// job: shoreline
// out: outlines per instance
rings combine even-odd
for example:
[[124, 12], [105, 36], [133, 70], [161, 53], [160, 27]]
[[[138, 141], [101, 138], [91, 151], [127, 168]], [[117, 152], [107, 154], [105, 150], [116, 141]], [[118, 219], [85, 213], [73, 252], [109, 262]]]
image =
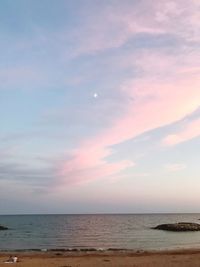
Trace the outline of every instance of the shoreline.
[[130, 252], [134, 253], [143, 252], [148, 252], [152, 253], [165, 252], [170, 251], [168, 252], [179, 251], [191, 251], [189, 250], [195, 251], [199, 251], [200, 253], [200, 246], [184, 246], [180, 247], [176, 246], [178, 247], [173, 247], [159, 248], [161, 249], [155, 248], [150, 249], [146, 248], [119, 248], [112, 247], [106, 248], [81, 247], [57, 248], [46, 248], [18, 249], [0, 249], [0, 255], [3, 253], [9, 253], [13, 252], [20, 253], [29, 253], [27, 252], [34, 253], [52, 253], [56, 252], [67, 253], [72, 253], [81, 252], [85, 253], [86, 252], [91, 253], [95, 252], [100, 253], [113, 252]]
[[173, 249], [151, 250], [143, 250], [121, 249], [115, 249], [101, 250], [103, 251], [97, 250], [84, 250], [86, 251], [80, 250], [73, 251], [65, 250], [51, 250], [47, 251], [31, 250], [14, 250], [0, 251], [0, 258], [4, 256], [12, 255], [16, 254], [20, 257], [40, 257], [44, 258], [55, 257], [85, 257], [90, 256], [88, 257], [95, 256], [101, 257], [106, 256], [129, 256], [136, 257], [162, 255], [190, 255], [199, 254], [200, 256], [200, 248], [182, 248], [178, 249]]
[[42, 254], [40, 255], [47, 254], [53, 254], [57, 253], [64, 254], [100, 254], [98, 255], [114, 253], [115, 254], [119, 253], [120, 254], [129, 254], [129, 253], [137, 255], [139, 254], [146, 253], [150, 254], [175, 253], [191, 252], [200, 253], [200, 247], [171, 247], [173, 248], [169, 248], [155, 249], [157, 248], [149, 249], [143, 249], [137, 248], [139, 249], [113, 248], [65, 248], [41, 249], [4, 249], [0, 250], [0, 256], [3, 254], [15, 254], [13, 253], [22, 254]]

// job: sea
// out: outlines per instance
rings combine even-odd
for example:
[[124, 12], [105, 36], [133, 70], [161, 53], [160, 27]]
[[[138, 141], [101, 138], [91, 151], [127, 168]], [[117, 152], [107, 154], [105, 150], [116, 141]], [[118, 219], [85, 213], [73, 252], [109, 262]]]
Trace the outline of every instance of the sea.
[[0, 225], [6, 226], [10, 229], [5, 231], [0, 231], [0, 251], [39, 250], [43, 251], [52, 250], [106, 250], [111, 249], [116, 250], [120, 249], [143, 250], [158, 250], [190, 248], [200, 248], [200, 232], [171, 232], [160, 230], [151, 229], [159, 224], [165, 223], [188, 222], [193, 222], [198, 223], [200, 218], [200, 214], [89, 214], [85, 215], [0, 215]]

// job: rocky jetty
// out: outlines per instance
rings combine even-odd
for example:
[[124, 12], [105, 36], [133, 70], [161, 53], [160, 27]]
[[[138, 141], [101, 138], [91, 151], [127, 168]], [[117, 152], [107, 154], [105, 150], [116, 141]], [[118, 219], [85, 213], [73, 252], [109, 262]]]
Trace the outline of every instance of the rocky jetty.
[[156, 229], [170, 231], [180, 232], [189, 231], [200, 231], [200, 224], [187, 222], [178, 222], [180, 223], [166, 224], [162, 224], [157, 226], [151, 229]]
[[4, 226], [0, 225], [0, 230], [8, 230], [8, 228]]

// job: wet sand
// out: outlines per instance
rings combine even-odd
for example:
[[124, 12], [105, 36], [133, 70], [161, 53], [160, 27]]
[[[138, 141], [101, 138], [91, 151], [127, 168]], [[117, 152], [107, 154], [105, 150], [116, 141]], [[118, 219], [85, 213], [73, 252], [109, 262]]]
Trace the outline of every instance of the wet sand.
[[3, 262], [9, 257], [9, 253], [0, 253], [0, 267], [5, 266], [11, 266], [16, 265], [19, 267], [105, 267], [113, 266], [118, 267], [174, 267], [195, 267], [200, 266], [200, 250], [191, 250], [176, 250], [172, 251], [152, 252], [142, 252], [144, 251], [136, 252], [127, 251], [117, 252], [74, 252], [48, 252], [42, 253], [24, 252], [16, 253], [19, 258], [19, 262], [15, 264], [7, 264]]

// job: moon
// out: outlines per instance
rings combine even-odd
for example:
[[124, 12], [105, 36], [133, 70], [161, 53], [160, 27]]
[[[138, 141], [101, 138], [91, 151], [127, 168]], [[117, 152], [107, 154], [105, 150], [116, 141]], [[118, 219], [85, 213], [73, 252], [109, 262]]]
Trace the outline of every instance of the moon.
[[94, 93], [93, 96], [94, 98], [98, 98], [98, 94], [96, 93]]

